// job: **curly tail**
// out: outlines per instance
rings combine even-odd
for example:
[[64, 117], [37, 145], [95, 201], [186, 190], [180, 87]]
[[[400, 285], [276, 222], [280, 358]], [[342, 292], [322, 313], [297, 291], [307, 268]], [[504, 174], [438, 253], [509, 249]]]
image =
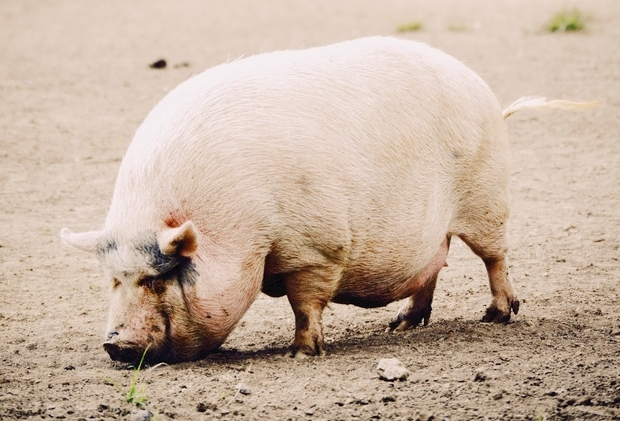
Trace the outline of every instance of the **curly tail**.
[[581, 109], [594, 107], [598, 106], [598, 101], [580, 102], [561, 100], [552, 100], [548, 101], [545, 97], [522, 97], [511, 104], [505, 109], [503, 111], [503, 116], [505, 120], [513, 114], [522, 109], [529, 108], [553, 108], [566, 110], [575, 109]]

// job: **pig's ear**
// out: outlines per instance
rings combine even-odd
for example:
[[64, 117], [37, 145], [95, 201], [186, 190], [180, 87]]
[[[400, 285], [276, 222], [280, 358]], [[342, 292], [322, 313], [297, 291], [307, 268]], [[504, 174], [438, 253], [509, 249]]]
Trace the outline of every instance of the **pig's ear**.
[[91, 231], [80, 233], [72, 233], [68, 228], [63, 228], [60, 233], [62, 241], [79, 249], [89, 252], [96, 252], [98, 242], [102, 235], [102, 231]]
[[162, 253], [171, 255], [174, 254], [180, 255], [186, 257], [190, 257], [194, 254], [198, 247], [198, 230], [192, 221], [187, 221], [180, 226], [175, 228], [168, 228], [161, 232], [158, 237], [158, 241], [159, 247]]

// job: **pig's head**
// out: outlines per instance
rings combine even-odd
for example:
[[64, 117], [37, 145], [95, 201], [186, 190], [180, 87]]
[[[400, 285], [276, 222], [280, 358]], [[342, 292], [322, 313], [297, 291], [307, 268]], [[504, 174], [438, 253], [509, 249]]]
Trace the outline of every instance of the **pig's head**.
[[105, 231], [94, 231], [82, 233], [73, 233], [66, 229], [62, 229], [61, 236], [64, 241], [80, 249], [96, 253], [111, 284], [111, 303], [104, 347], [112, 359], [127, 362], [137, 362], [148, 347], [146, 357], [147, 361], [179, 361], [197, 359], [221, 344], [233, 326], [224, 326], [218, 330], [218, 309], [211, 311], [203, 306], [197, 295], [198, 271], [195, 262], [199, 238], [197, 229], [190, 220], [177, 227], [166, 227], [160, 231], [143, 231], [129, 237]]

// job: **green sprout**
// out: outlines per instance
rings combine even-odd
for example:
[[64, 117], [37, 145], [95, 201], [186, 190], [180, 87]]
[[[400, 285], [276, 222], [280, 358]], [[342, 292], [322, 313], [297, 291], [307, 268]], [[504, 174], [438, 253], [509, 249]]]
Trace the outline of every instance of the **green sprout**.
[[132, 379], [130, 383], [129, 389], [125, 397], [125, 400], [127, 403], [134, 404], [140, 407], [144, 405], [148, 398], [146, 394], [146, 384], [142, 383], [138, 383], [138, 379], [144, 359], [149, 348], [151, 344], [149, 344], [144, 351], [142, 355], [139, 363], [136, 369], [134, 367]]
[[150, 344], [144, 351], [137, 367], [134, 368], [131, 382], [130, 383], [129, 388], [126, 392], [115, 382], [108, 378], [103, 379], [105, 383], [113, 386], [123, 395], [123, 399], [126, 403], [133, 404], [141, 408], [144, 407], [148, 397], [146, 393], [146, 384], [142, 383], [138, 383], [138, 378], [147, 352], [150, 346]]
[[412, 32], [420, 30], [423, 28], [423, 24], [418, 21], [414, 21], [416, 22], [411, 22], [400, 25], [396, 28], [399, 33], [408, 32]]
[[561, 12], [555, 15], [547, 26], [546, 29], [550, 32], [568, 32], [579, 31], [583, 29], [585, 25], [582, 14], [579, 10], [575, 9], [575, 10], [568, 12]]

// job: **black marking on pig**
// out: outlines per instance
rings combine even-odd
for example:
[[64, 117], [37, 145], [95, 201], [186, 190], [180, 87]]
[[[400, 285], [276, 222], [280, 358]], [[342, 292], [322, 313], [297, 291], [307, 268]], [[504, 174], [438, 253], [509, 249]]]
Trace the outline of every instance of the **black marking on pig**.
[[109, 253], [113, 251], [116, 251], [118, 247], [117, 242], [111, 239], [106, 239], [102, 241], [100, 241], [97, 245], [97, 255], [102, 256]]
[[178, 278], [181, 285], [194, 285], [197, 281], [199, 275], [197, 271], [194, 263], [188, 257], [184, 265], [180, 266], [180, 269], [178, 273]]
[[165, 254], [160, 251], [155, 232], [149, 232], [144, 238], [144, 240], [136, 245], [136, 249], [141, 253], [145, 255], [147, 263], [151, 268], [155, 270], [160, 278], [168, 278], [176, 275], [181, 284], [193, 285], [197, 281], [198, 275], [195, 265], [189, 257], [182, 256], [178, 254]]

